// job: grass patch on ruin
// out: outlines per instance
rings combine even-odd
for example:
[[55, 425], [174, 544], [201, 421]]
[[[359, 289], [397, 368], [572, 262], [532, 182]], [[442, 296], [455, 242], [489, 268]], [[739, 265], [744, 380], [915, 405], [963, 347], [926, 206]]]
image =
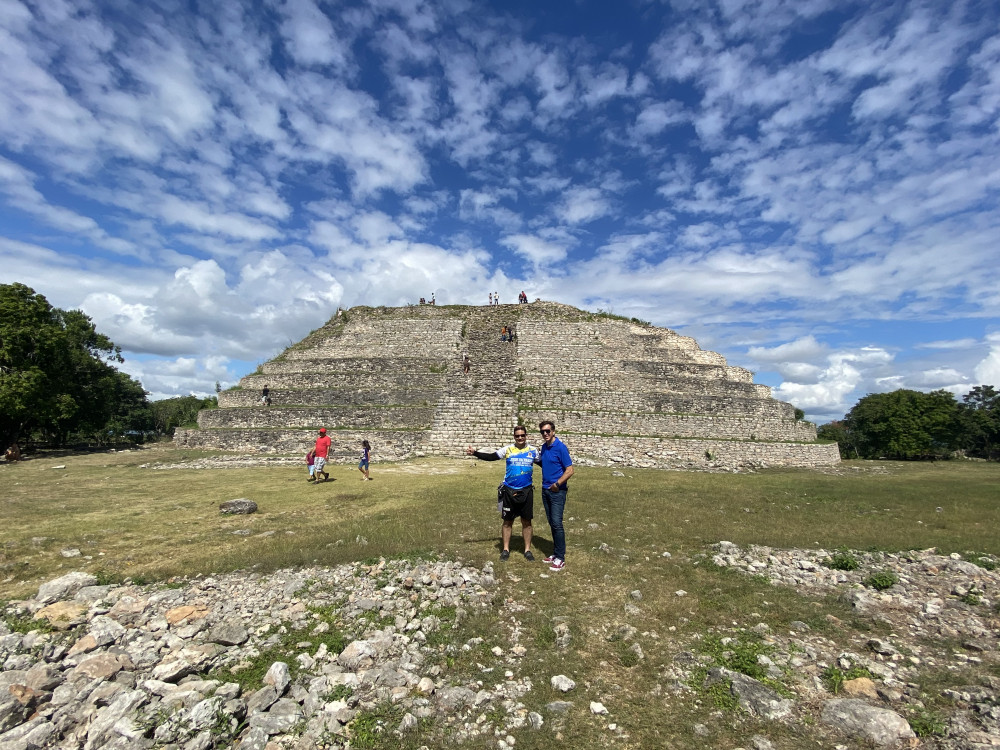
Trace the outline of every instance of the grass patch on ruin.
[[[967, 555], [986, 569], [1000, 557], [1000, 508], [996, 502], [1000, 465], [982, 462], [851, 462], [823, 471], [779, 469], [742, 474], [668, 472], [580, 466], [571, 483], [566, 513], [568, 566], [553, 574], [539, 560], [553, 550], [538, 491], [535, 506], [535, 564], [523, 560], [520, 524], [515, 522], [511, 560], [500, 564], [496, 487], [503, 473], [500, 465], [460, 459], [430, 458], [397, 464], [372, 464], [372, 482], [362, 482], [354, 463], [331, 466], [332, 482], [310, 485], [304, 466], [152, 470], [142, 464], [173, 464], [214, 454], [159, 445], [133, 452], [39, 454], [20, 464], [0, 466], [0, 522], [5, 530], [0, 552], [0, 600], [33, 596], [39, 584], [72, 570], [86, 570], [111, 583], [127, 579], [166, 582], [172, 577], [397, 558], [457, 560], [477, 566], [492, 564], [498, 584], [492, 607], [461, 614], [451, 607], [430, 608], [442, 626], [427, 637], [433, 652], [428, 660], [452, 679], [493, 686], [506, 681], [505, 668], [533, 683], [522, 704], [547, 718], [542, 730], [510, 728], [520, 750], [551, 747], [558, 733], [564, 746], [603, 746], [605, 739], [625, 733], [621, 746], [689, 748], [742, 746], [759, 725], [742, 713], [719, 712], [708, 692], [687, 701], [668, 693], [668, 670], [683, 649], [714, 664], [757, 663], [720, 639], [753, 645], [751, 630], [761, 622], [777, 633], [797, 621], [828, 637], [885, 637], [888, 627], [854, 612], [848, 603], [832, 597], [809, 596], [712, 564], [709, 545], [719, 542], [827, 550], [831, 570], [850, 569], [857, 552], [935, 548]], [[297, 653], [316, 653], [315, 635], [284, 633], [269, 654], [227, 677], [256, 686], [273, 659], [286, 661], [293, 670]], [[328, 649], [367, 627], [385, 626], [384, 620], [339, 622], [338, 592], [311, 613], [330, 624]], [[766, 733], [777, 750], [823, 746], [812, 728], [768, 725]], [[218, 504], [241, 496], [257, 502], [260, 511], [250, 516], [220, 516]], [[509, 655], [515, 627], [525, 654], [486, 673], [496, 647]], [[553, 689], [548, 680], [559, 673], [572, 678], [579, 687], [568, 695]], [[395, 747], [424, 744], [440, 727], [428, 726]], [[545, 706], [560, 699], [574, 702], [565, 715], [555, 718]], [[949, 675], [928, 672], [927, 685], [954, 684]], [[610, 717], [591, 714], [589, 700], [604, 702]], [[370, 738], [374, 747], [385, 739], [373, 719]], [[928, 711], [941, 713], [948, 706], [928, 701]]]

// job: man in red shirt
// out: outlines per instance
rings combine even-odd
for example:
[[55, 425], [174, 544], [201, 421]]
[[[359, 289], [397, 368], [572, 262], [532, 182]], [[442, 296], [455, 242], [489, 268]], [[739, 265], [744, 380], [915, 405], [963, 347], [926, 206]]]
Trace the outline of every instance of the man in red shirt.
[[332, 440], [326, 434], [326, 428], [321, 428], [315, 444], [315, 475], [318, 483], [320, 474], [322, 473], [324, 482], [329, 479], [329, 474], [324, 470]]

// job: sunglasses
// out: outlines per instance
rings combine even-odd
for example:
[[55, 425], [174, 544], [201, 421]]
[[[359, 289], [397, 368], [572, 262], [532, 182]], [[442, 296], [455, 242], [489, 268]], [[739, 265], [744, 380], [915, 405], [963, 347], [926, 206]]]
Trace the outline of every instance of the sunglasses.
[[522, 437], [526, 437], [526, 433], [515, 433], [514, 436], [515, 438]]
[[542, 434], [550, 434], [554, 431], [550, 429], [541, 429], [540, 432]]

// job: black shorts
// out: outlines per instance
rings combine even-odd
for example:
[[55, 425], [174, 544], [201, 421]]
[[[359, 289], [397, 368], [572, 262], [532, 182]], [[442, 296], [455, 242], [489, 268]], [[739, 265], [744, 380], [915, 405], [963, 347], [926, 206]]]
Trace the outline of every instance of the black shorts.
[[519, 490], [515, 490], [502, 483], [498, 488], [498, 505], [500, 509], [502, 520], [509, 521], [519, 518], [530, 521], [533, 517], [533, 485]]

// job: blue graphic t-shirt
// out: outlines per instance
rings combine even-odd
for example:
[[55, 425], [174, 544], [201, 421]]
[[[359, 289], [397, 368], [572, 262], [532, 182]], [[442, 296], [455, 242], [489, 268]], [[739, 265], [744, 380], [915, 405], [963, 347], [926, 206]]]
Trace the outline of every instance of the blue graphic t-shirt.
[[527, 444], [524, 448], [519, 448], [515, 445], [510, 445], [505, 448], [501, 448], [497, 452], [498, 457], [506, 459], [506, 471], [504, 483], [512, 489], [518, 490], [528, 487], [532, 482], [532, 474], [534, 463], [538, 457], [538, 453], [536, 449]]

